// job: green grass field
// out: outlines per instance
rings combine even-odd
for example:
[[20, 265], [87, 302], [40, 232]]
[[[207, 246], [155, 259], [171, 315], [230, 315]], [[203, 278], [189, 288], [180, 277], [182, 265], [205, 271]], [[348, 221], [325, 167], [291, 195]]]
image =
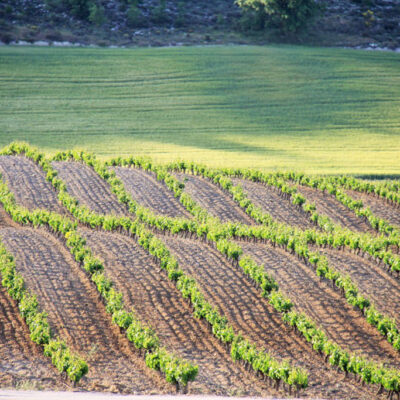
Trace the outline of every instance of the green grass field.
[[183, 157], [216, 166], [247, 166], [267, 170], [294, 169], [312, 173], [400, 174], [400, 54], [286, 46], [256, 47], [225, 46], [221, 47], [164, 48], [152, 49], [94, 49], [26, 48], [0, 47], [0, 147], [14, 140], [24, 140], [48, 152], [60, 149], [81, 148], [92, 151], [103, 157], [132, 154], [146, 154], [161, 162]]

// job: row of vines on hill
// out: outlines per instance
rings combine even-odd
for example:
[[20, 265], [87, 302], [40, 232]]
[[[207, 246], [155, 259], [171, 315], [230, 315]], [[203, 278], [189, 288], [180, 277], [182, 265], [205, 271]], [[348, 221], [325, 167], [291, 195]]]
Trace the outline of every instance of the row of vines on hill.
[[[121, 230], [135, 238], [140, 245], [159, 260], [161, 266], [167, 273], [169, 278], [174, 282], [184, 297], [192, 303], [195, 317], [207, 319], [215, 336], [231, 349], [231, 355], [234, 361], [239, 360], [249, 365], [257, 372], [261, 373], [270, 380], [278, 383], [282, 381], [298, 390], [307, 386], [308, 376], [305, 370], [291, 366], [287, 361], [280, 362], [239, 335], [234, 333], [233, 329], [228, 323], [225, 317], [221, 316], [218, 311], [207, 302], [198, 287], [194, 279], [185, 275], [167, 249], [163, 243], [154, 236], [140, 223], [129, 218], [99, 215], [78, 204], [77, 200], [68, 194], [64, 183], [59, 180], [50, 163], [43, 158], [40, 154], [24, 145], [15, 144], [7, 149], [7, 154], [24, 154], [39, 163], [46, 173], [47, 177], [58, 190], [60, 200], [74, 216], [89, 226], [103, 229], [107, 231]], [[99, 261], [93, 258], [90, 252], [84, 245], [83, 239], [75, 232], [68, 231], [63, 233], [72, 252], [77, 260], [82, 263], [85, 270], [92, 274], [100, 292], [109, 286], [113, 290], [105, 281], [105, 277], [100, 278], [99, 274], [101, 270]], [[120, 306], [122, 300], [115, 291], [110, 300], [106, 302], [107, 311], [113, 312], [113, 321], [123, 323], [128, 319], [126, 313], [122, 312]], [[56, 156], [58, 160], [74, 159], [85, 160], [92, 166], [99, 162], [81, 153], [63, 153]], [[150, 352], [151, 356], [146, 356], [146, 362], [152, 366], [151, 362], [154, 352]], [[181, 383], [186, 374], [177, 381]], [[107, 169], [103, 169], [104, 173], [108, 174]], [[55, 215], [47, 212], [42, 212], [51, 215]], [[156, 365], [161, 364], [155, 360]], [[190, 380], [193, 375], [189, 375]], [[96, 166], [101, 167], [100, 163]]]
[[[363, 382], [379, 382], [370, 378], [371, 368], [367, 367], [369, 361], [350, 355], [339, 348], [336, 344], [329, 341], [321, 330], [317, 329], [314, 323], [304, 315], [300, 315], [293, 310], [293, 305], [289, 299], [283, 297], [273, 279], [265, 273], [263, 267], [259, 266], [249, 257], [240, 258], [239, 265], [250, 278], [260, 286], [264, 296], [268, 297], [271, 303], [278, 311], [282, 312], [284, 321], [293, 326], [304, 335], [306, 339], [312, 343], [314, 349], [326, 355], [329, 362], [347, 372], [355, 372], [354, 364], [358, 365], [358, 371], [364, 371]], [[358, 294], [358, 290], [348, 277], [344, 277], [339, 273], [328, 266], [327, 259], [319, 253], [311, 252], [307, 249], [307, 244], [300, 235], [296, 235], [292, 230], [286, 230], [286, 235], [282, 235], [282, 227], [269, 217], [269, 229], [264, 228], [263, 239], [285, 247], [290, 251], [295, 253], [305, 261], [314, 266], [318, 275], [332, 280], [344, 293], [348, 302], [365, 313], [368, 321], [386, 335], [395, 348], [400, 349], [400, 335], [394, 322], [380, 314], [367, 299]], [[126, 160], [118, 159], [113, 160], [108, 164], [140, 167], [155, 172], [159, 180], [164, 180], [167, 184], [181, 200], [183, 204], [189, 203], [188, 209], [201, 221], [207, 221], [206, 227], [196, 230], [197, 236], [206, 236], [219, 250], [229, 258], [238, 261], [242, 251], [239, 246], [223, 238], [236, 236], [239, 232], [234, 229], [243, 229], [242, 236], [247, 236], [244, 231], [252, 228], [245, 225], [219, 224], [212, 226], [216, 219], [211, 217], [186, 195], [182, 201], [183, 185], [162, 168], [153, 167], [149, 160], [131, 158]], [[109, 180], [110, 185], [121, 201], [132, 207], [132, 200], [117, 180]], [[380, 384], [389, 390], [393, 387], [391, 383]], [[179, 231], [179, 220], [177, 224], [170, 231]], [[390, 380], [399, 373], [393, 370]], [[226, 231], [221, 233], [221, 227]], [[102, 175], [106, 180], [108, 176]]]
[[[49, 211], [39, 210], [31, 212], [16, 205], [15, 200], [5, 184], [1, 182], [0, 201], [8, 214], [18, 223], [47, 227], [54, 233], [62, 236], [72, 255], [88, 274], [94, 283], [104, 302], [106, 310], [111, 316], [113, 322], [125, 331], [127, 337], [137, 349], [144, 352], [146, 364], [150, 368], [163, 372], [167, 381], [176, 384], [185, 386], [190, 381], [194, 380], [198, 371], [198, 367], [171, 354], [161, 347], [157, 336], [152, 329], [142, 324], [133, 311], [127, 312], [123, 303], [122, 294], [116, 291], [113, 286], [113, 282], [105, 276], [103, 264], [92, 255], [90, 248], [86, 246], [85, 240], [76, 230], [77, 224], [65, 217]], [[75, 382], [80, 379], [78, 366], [82, 364], [82, 376], [87, 370], [87, 365], [72, 357], [63, 342], [52, 340], [45, 349], [45, 353], [58, 352], [63, 351], [65, 354], [64, 358], [68, 361], [69, 356], [71, 366], [63, 367]], [[45, 315], [39, 313], [37, 318], [33, 322], [38, 336], [43, 330], [45, 335], [50, 336], [47, 332], [48, 326]], [[11, 281], [10, 266], [2, 270], [3, 282]], [[16, 291], [17, 285], [23, 286], [22, 276], [13, 279], [12, 294]], [[37, 305], [36, 299], [31, 296], [22, 303], [28, 307]], [[47, 344], [45, 338], [40, 340], [40, 344]], [[30, 319], [26, 321], [30, 327]]]
[[[315, 350], [325, 354], [330, 363], [340, 368], [344, 371], [354, 373], [360, 377], [363, 382], [380, 384], [384, 388], [390, 392], [399, 391], [400, 376], [398, 370], [391, 370], [370, 362], [358, 356], [349, 354], [341, 349], [338, 345], [328, 340], [323, 332], [315, 327], [315, 324], [304, 315], [298, 314], [293, 310], [293, 306], [289, 299], [284, 298], [278, 290], [275, 282], [265, 273], [263, 269], [248, 258], [239, 258], [241, 251], [240, 247], [225, 240], [233, 236], [251, 238], [260, 238], [284, 246], [293, 251], [316, 267], [317, 273], [336, 276], [338, 283], [348, 293], [348, 297], [354, 304], [362, 310], [373, 310], [367, 300], [358, 295], [351, 283], [345, 281], [327, 266], [320, 255], [316, 253], [308, 252], [307, 242], [301, 232], [296, 232], [272, 221], [270, 226], [254, 227], [245, 226], [238, 224], [218, 224], [207, 218], [207, 214], [203, 212], [203, 221], [191, 221], [156, 216], [148, 210], [137, 205], [126, 192], [121, 182], [101, 163], [91, 155], [87, 155], [81, 152], [69, 152], [57, 154], [56, 159], [73, 159], [84, 162], [95, 169], [103, 178], [109, 182], [113, 191], [122, 203], [127, 204], [132, 212], [136, 212], [138, 218], [158, 229], [168, 230], [173, 233], [182, 232], [189, 232], [215, 243], [218, 249], [230, 258], [239, 262], [240, 267], [262, 288], [264, 295], [268, 297], [271, 303], [278, 311], [282, 312], [283, 319], [289, 324], [295, 327], [312, 345]], [[133, 233], [130, 219], [96, 215], [83, 207], [79, 206], [76, 200], [71, 198], [66, 202], [66, 197], [60, 196], [64, 203], [75, 216], [91, 226], [100, 226], [104, 229], [111, 230], [116, 229]], [[173, 178], [165, 171], [157, 171], [169, 180], [169, 186], [175, 187], [177, 191], [182, 190], [182, 186], [177, 182], [173, 182]], [[57, 182], [56, 174], [51, 168], [46, 170], [48, 177], [56, 187], [60, 188], [61, 184]], [[162, 251], [169, 255], [168, 250], [164, 247]]]
[[[248, 199], [240, 186], [233, 186], [231, 180], [225, 176], [192, 163], [187, 166], [182, 162], [173, 166], [175, 170], [200, 174], [210, 179], [230, 194], [245, 210], [249, 215], [258, 221], [264, 223], [268, 228], [263, 230], [262, 235], [253, 235], [246, 233], [246, 229], [251, 229], [243, 225], [241, 233], [239, 226], [235, 225], [236, 232], [230, 231], [231, 236], [260, 238], [282, 246], [302, 259], [310, 265], [315, 267], [316, 274], [332, 281], [343, 294], [350, 304], [360, 309], [364, 314], [368, 322], [379, 330], [398, 351], [400, 347], [400, 334], [394, 321], [378, 312], [369, 300], [360, 295], [356, 286], [348, 276], [344, 276], [328, 265], [326, 257], [315, 252], [310, 252], [307, 246], [308, 241], [303, 237], [299, 231], [293, 231], [291, 227], [279, 223], [256, 207]], [[158, 179], [162, 179], [174, 192], [175, 196], [179, 197], [188, 210], [201, 220], [209, 221], [213, 218], [207, 215], [205, 211], [201, 209], [200, 213], [196, 212], [199, 207], [187, 194], [182, 201], [183, 184], [162, 169], [153, 166], [148, 160], [130, 158], [125, 160], [121, 159], [115, 159], [110, 162], [111, 165], [120, 165], [140, 167], [146, 170], [151, 170], [157, 174]], [[283, 182], [273, 179], [274, 185], [279, 187], [285, 194], [293, 194], [292, 188], [285, 186]], [[294, 204], [304, 204], [301, 195], [292, 197]], [[218, 236], [213, 236], [208, 233], [208, 238], [218, 244]], [[275, 236], [275, 232], [281, 232], [280, 238]]]
[[[264, 294], [277, 311], [281, 312], [284, 320], [300, 332], [312, 345], [315, 350], [325, 355], [331, 364], [340, 368], [346, 372], [353, 372], [358, 375], [363, 382], [372, 383], [378, 383], [388, 391], [398, 391], [399, 379], [399, 374], [397, 370], [389, 370], [368, 361], [362, 358], [343, 351], [339, 346], [328, 339], [323, 331], [317, 328], [313, 322], [304, 315], [293, 311], [293, 304], [279, 292], [276, 282], [263, 271], [262, 267], [258, 266], [249, 258], [242, 258], [239, 263], [240, 267], [262, 288]], [[164, 218], [159, 218], [147, 210], [138, 216], [158, 229], [162, 226], [165, 230], [168, 226], [171, 233], [190, 229], [200, 237], [206, 236], [210, 240], [214, 239], [217, 248], [228, 257], [237, 261], [241, 252], [239, 246], [229, 242], [221, 237], [220, 225], [210, 225], [210, 221], [206, 213], [202, 210], [201, 217], [209, 222], [200, 223]], [[87, 156], [91, 160], [89, 164], [106, 180], [110, 183], [112, 189], [120, 201], [128, 205], [131, 211], [138, 210], [137, 205], [126, 192], [120, 180], [116, 178], [112, 171], [107, 170], [102, 164], [94, 160], [92, 156]], [[71, 153], [67, 154], [56, 156], [56, 159], [64, 159], [73, 158], [80, 161], [84, 161], [85, 156]], [[172, 177], [166, 172], [161, 172], [169, 181], [169, 185], [175, 187], [178, 191], [183, 188], [178, 182], [174, 182]], [[364, 308], [366, 300], [357, 295], [355, 303]], [[223, 229], [231, 229], [232, 225], [227, 224]], [[191, 202], [195, 210], [197, 205]], [[319, 259], [313, 258], [316, 264]], [[147, 163], [147, 169], [152, 167]], [[218, 231], [213, 231], [214, 226]], [[160, 178], [160, 170], [157, 174]], [[225, 237], [227, 232], [224, 232]]]
[[[334, 224], [327, 216], [322, 216], [313, 211], [315, 209], [314, 205], [306, 202], [303, 196], [296, 193], [294, 188], [290, 188], [291, 194], [294, 203], [303, 204], [303, 209], [311, 214], [311, 219], [319, 225], [325, 232], [325, 233], [314, 230], [308, 230], [304, 232], [307, 242], [316, 244], [322, 246], [330, 246], [336, 248], [345, 247], [358, 253], [362, 252], [369, 255], [379, 263], [385, 265], [390, 272], [395, 273], [399, 278], [400, 272], [400, 258], [390, 250], [390, 245], [400, 249], [400, 240], [397, 229], [391, 226], [385, 221], [379, 218], [378, 226], [389, 227], [388, 231], [390, 235], [386, 236], [374, 237], [366, 233], [362, 234], [358, 233]], [[230, 193], [239, 204], [255, 219], [260, 222], [264, 222], [271, 217], [262, 212], [259, 208], [256, 208], [246, 196], [240, 186], [233, 187], [232, 183], [222, 178], [220, 174], [210, 171], [211, 174], [216, 174], [214, 181]], [[253, 181], [260, 182], [280, 188], [282, 184], [285, 185], [285, 181], [281, 180], [279, 184], [274, 184], [276, 175], [288, 178], [291, 173], [283, 174], [265, 174], [259, 171], [243, 170], [239, 176]], [[232, 175], [238, 176], [239, 171], [224, 170], [223, 174], [227, 176]], [[351, 204], [356, 208], [360, 206], [350, 198], [346, 204]], [[321, 183], [321, 189], [327, 188]], [[339, 189], [332, 187], [333, 192]], [[378, 220], [375, 216], [374, 221]], [[316, 184], [310, 183], [311, 186]]]
[[[31, 340], [35, 343], [43, 347], [44, 354], [51, 358], [52, 362], [60, 372], [65, 372], [70, 379], [74, 382], [78, 382], [88, 371], [88, 366], [84, 359], [77, 355], [72, 353], [65, 343], [59, 338], [54, 336], [50, 328], [47, 318], [47, 314], [39, 309], [37, 298], [26, 289], [23, 276], [17, 272], [14, 259], [12, 255], [8, 253], [4, 245], [0, 241], [0, 270], [2, 278], [2, 284], [8, 291], [11, 297], [17, 302], [19, 310], [27, 325], [30, 331]], [[9, 193], [5, 184], [0, 181], [0, 201], [9, 213], [13, 208], [12, 197]]]

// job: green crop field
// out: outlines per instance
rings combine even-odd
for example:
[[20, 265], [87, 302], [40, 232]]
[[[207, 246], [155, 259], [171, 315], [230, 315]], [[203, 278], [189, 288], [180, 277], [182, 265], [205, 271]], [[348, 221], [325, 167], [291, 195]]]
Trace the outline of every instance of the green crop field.
[[126, 154], [148, 155], [161, 162], [179, 158], [206, 163], [211, 166], [236, 166], [278, 170], [295, 169], [311, 173], [400, 174], [400, 53], [368, 52], [339, 49], [280, 46], [257, 47], [226, 46], [212, 47], [131, 49], [32, 48], [0, 47], [0, 147], [14, 140], [24, 140], [51, 154], [59, 149], [82, 148], [97, 153], [100, 158]]

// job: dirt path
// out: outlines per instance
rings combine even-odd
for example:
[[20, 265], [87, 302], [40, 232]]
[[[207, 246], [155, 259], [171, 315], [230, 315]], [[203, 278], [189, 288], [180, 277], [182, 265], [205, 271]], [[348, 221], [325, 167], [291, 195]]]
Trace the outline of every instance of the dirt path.
[[343, 273], [349, 275], [358, 287], [361, 293], [366, 295], [377, 307], [379, 310], [400, 322], [400, 282], [380, 267], [373, 261], [360, 256], [356, 255], [344, 250], [318, 248], [317, 250], [326, 255], [332, 265]]
[[[106, 274], [114, 281], [116, 289], [123, 293], [125, 303], [128, 309], [135, 308], [139, 319], [154, 328], [162, 344], [169, 350], [199, 365], [199, 373], [195, 382], [190, 384], [190, 393], [228, 394], [257, 395], [267, 395], [265, 383], [233, 362], [227, 350], [214, 338], [205, 322], [194, 318], [190, 307], [176, 287], [167, 277], [164, 271], [157, 266], [150, 255], [132, 239], [116, 233], [95, 232], [86, 229], [82, 231], [94, 253], [105, 262]], [[268, 394], [273, 394], [274, 390], [270, 389]]]
[[191, 214], [187, 211], [179, 201], [168, 188], [165, 184], [157, 180], [155, 174], [138, 168], [120, 167], [114, 167], [117, 177], [122, 180], [126, 189], [131, 195], [133, 199], [143, 206], [149, 208], [158, 214], [165, 215], [172, 217], [177, 217], [192, 218]]
[[310, 203], [315, 203], [316, 209], [319, 214], [326, 215], [336, 223], [355, 231], [362, 232], [368, 232], [375, 235], [378, 233], [368, 223], [359, 218], [356, 214], [341, 203], [332, 195], [325, 193], [320, 190], [301, 185], [297, 185], [298, 192], [304, 196]]
[[368, 324], [364, 317], [350, 306], [341, 294], [319, 278], [312, 269], [284, 250], [267, 245], [256, 243], [240, 242], [245, 254], [249, 255], [258, 263], [264, 265], [266, 271], [274, 277], [282, 291], [293, 301], [297, 310], [309, 316], [327, 333], [328, 337], [336, 342], [343, 348], [351, 352], [360, 353], [370, 359], [399, 368], [400, 364], [400, 355], [377, 330]]
[[162, 393], [169, 387], [157, 373], [149, 370], [144, 364], [144, 360], [135, 353], [127, 339], [119, 333], [117, 329], [111, 326], [111, 319], [100, 302], [96, 289], [59, 241], [44, 231], [27, 228], [2, 228], [0, 232], [3, 242], [11, 253], [15, 256], [17, 269], [23, 276], [29, 290], [37, 295], [40, 307], [48, 313], [49, 321], [54, 332], [67, 342], [73, 351], [80, 353], [89, 363], [89, 374], [82, 381], [82, 387], [89, 390], [116, 391], [124, 393], [148, 393], [153, 392]]
[[14, 194], [17, 204], [24, 206], [30, 210], [37, 209], [45, 209], [62, 214], [66, 212], [58, 202], [57, 196], [50, 183], [45, 178], [42, 170], [31, 160], [23, 156], [0, 156], [0, 173], [7, 182], [10, 190]]
[[188, 174], [178, 173], [172, 174], [178, 179], [185, 184], [185, 190], [199, 205], [207, 210], [212, 215], [220, 218], [222, 222], [237, 222], [247, 224], [254, 224], [254, 222], [234, 201], [230, 196], [225, 193], [216, 185], [201, 177]]
[[280, 359], [288, 359], [294, 364], [306, 368], [310, 373], [309, 387], [304, 394], [308, 396], [319, 396], [329, 398], [362, 398], [375, 397], [374, 389], [358, 386], [353, 381], [326, 365], [321, 357], [314, 353], [310, 346], [283, 323], [280, 314], [274, 311], [266, 299], [262, 298], [258, 290], [248, 281], [240, 270], [232, 267], [220, 253], [206, 245], [197, 241], [168, 236], [160, 236], [177, 259], [181, 268], [196, 279], [207, 300], [219, 309], [222, 314], [226, 316], [236, 331], [242, 334]]
[[86, 206], [97, 213], [104, 214], [129, 215], [129, 213], [125, 206], [119, 202], [116, 196], [112, 193], [109, 185], [92, 169], [83, 163], [58, 161], [52, 163], [60, 178], [66, 183], [68, 192], [74, 197], [78, 199], [79, 203]]
[[279, 195], [278, 189], [257, 182], [253, 182], [245, 179], [232, 178], [233, 183], [236, 185], [241, 185], [246, 193], [249, 199], [253, 202], [255, 206], [260, 207], [265, 212], [269, 214], [274, 218], [281, 222], [304, 229], [315, 229], [316, 227], [310, 220], [306, 213], [301, 210], [298, 206], [291, 204], [290, 200], [286, 199]]
[[379, 217], [384, 219], [390, 223], [399, 227], [400, 227], [400, 208], [395, 206], [392, 201], [387, 201], [382, 198], [375, 196], [371, 194], [362, 193], [352, 190], [345, 190], [346, 193], [351, 197], [356, 200], [362, 200], [364, 206], [369, 207], [374, 214]]

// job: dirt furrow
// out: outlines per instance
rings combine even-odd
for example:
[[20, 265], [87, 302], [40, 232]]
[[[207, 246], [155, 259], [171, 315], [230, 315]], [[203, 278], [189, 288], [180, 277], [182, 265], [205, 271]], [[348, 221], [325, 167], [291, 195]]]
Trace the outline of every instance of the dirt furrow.
[[358, 287], [361, 293], [368, 297], [377, 307], [379, 311], [384, 313], [400, 322], [400, 282], [380, 267], [373, 261], [349, 252], [345, 250], [330, 249], [324, 248], [318, 248], [319, 251], [327, 256], [330, 263], [338, 270], [344, 274], [348, 274]]
[[48, 313], [48, 319], [53, 331], [63, 339], [72, 350], [80, 354], [89, 362], [89, 374], [81, 382], [85, 389], [123, 392], [128, 393], [148, 393], [153, 391], [162, 392], [169, 388], [160, 375], [149, 370], [144, 364], [144, 360], [135, 353], [130, 344], [111, 324], [110, 316], [106, 313], [94, 286], [61, 243], [51, 235], [43, 231], [26, 228], [2, 228], [0, 232], [1, 237], [8, 250], [15, 256], [17, 269], [23, 276], [29, 290], [37, 295], [40, 307]]
[[368, 232], [374, 234], [377, 232], [371, 227], [369, 223], [356, 216], [356, 214], [341, 203], [333, 196], [318, 189], [307, 187], [308, 186], [297, 185], [298, 192], [304, 196], [308, 201], [315, 204], [317, 213], [328, 216], [330, 218], [336, 223], [355, 231], [362, 232]]
[[185, 184], [185, 190], [200, 206], [204, 208], [212, 215], [220, 218], [222, 222], [237, 222], [247, 224], [254, 224], [254, 222], [234, 201], [230, 196], [225, 193], [216, 185], [199, 176], [181, 173], [174, 173], [175, 177]]
[[0, 173], [5, 181], [8, 182], [8, 187], [13, 193], [18, 204], [31, 210], [38, 209], [45, 209], [59, 213], [65, 213], [58, 201], [57, 196], [50, 183], [46, 179], [41, 169], [31, 160], [23, 156], [0, 156]]
[[18, 308], [15, 302], [10, 298], [5, 289], [1, 285], [0, 290], [0, 387], [20, 387], [27, 386], [39, 389], [49, 389], [56, 390], [69, 388], [67, 384], [63, 382], [59, 373], [51, 363], [50, 359], [45, 357], [41, 348], [33, 343], [30, 338], [28, 328], [20, 316]]
[[326, 282], [321, 280], [312, 269], [285, 251], [265, 244], [240, 242], [245, 254], [249, 255], [258, 263], [264, 265], [266, 271], [275, 278], [280, 288], [293, 302], [297, 310], [308, 315], [326, 332], [328, 336], [343, 348], [351, 352], [361, 353], [368, 358], [396, 367], [400, 367], [400, 356], [380, 333], [366, 322], [365, 318], [348, 304], [342, 295]]
[[370, 396], [374, 397], [372, 389], [356, 385], [348, 378], [327, 366], [321, 357], [313, 352], [310, 346], [283, 323], [280, 315], [271, 307], [266, 299], [262, 298], [258, 289], [254, 288], [239, 269], [232, 267], [221, 254], [204, 243], [183, 238], [159, 235], [177, 259], [182, 269], [195, 278], [208, 301], [219, 309], [222, 314], [226, 316], [237, 332], [241, 332], [245, 337], [256, 343], [259, 347], [263, 347], [279, 359], [288, 359], [294, 364], [306, 368], [310, 373], [309, 387], [306, 391], [306, 395], [328, 398], [366, 398]]
[[109, 185], [93, 170], [85, 164], [77, 162], [53, 161], [52, 165], [57, 172], [59, 176], [66, 184], [68, 192], [74, 197], [78, 199], [79, 203], [86, 206], [96, 212], [102, 214], [127, 215], [129, 214], [125, 206], [119, 202], [116, 196], [112, 193]]
[[265, 212], [269, 214], [274, 218], [281, 222], [304, 229], [316, 228], [315, 226], [310, 220], [306, 213], [299, 209], [299, 207], [291, 204], [290, 200], [284, 198], [278, 194], [277, 189], [258, 182], [254, 182], [244, 179], [232, 178], [233, 183], [236, 185], [241, 185], [249, 198], [255, 206], [260, 207]]
[[385, 199], [375, 196], [371, 194], [363, 193], [352, 190], [345, 190], [346, 193], [351, 197], [356, 200], [362, 200], [364, 207], [369, 207], [374, 214], [379, 217], [385, 220], [394, 225], [400, 226], [400, 209], [394, 205], [391, 201], [386, 201]]
[[166, 186], [166, 185], [157, 180], [155, 174], [138, 168], [120, 167], [114, 167], [117, 177], [122, 180], [126, 189], [131, 195], [133, 199], [143, 206], [151, 209], [156, 213], [173, 217], [179, 217], [190, 218], [191, 214], [187, 211], [179, 201]]
[[229, 394], [263, 395], [272, 394], [270, 388], [268, 393], [265, 389], [265, 383], [245, 370], [238, 364], [234, 364], [227, 350], [221, 346], [209, 331], [206, 323], [193, 317], [191, 309], [175, 286], [167, 277], [164, 271], [157, 266], [150, 255], [132, 239], [122, 235], [114, 233], [96, 232], [85, 229], [82, 232], [95, 255], [104, 261], [106, 275], [114, 281], [116, 289], [123, 293], [125, 303], [128, 309], [134, 308], [140, 320], [153, 327], [160, 339], [162, 345], [186, 359], [190, 360], [199, 366], [199, 373], [195, 381], [190, 386], [190, 393]]

